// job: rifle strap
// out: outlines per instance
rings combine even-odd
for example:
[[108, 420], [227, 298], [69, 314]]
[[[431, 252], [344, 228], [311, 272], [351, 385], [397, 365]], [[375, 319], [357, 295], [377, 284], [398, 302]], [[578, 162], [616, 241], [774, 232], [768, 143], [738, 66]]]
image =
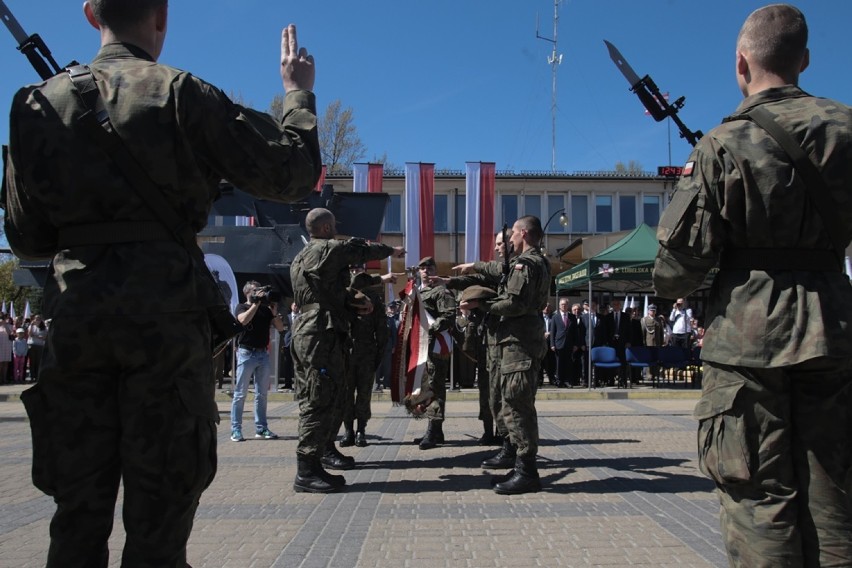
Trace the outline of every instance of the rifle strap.
[[813, 205], [820, 216], [834, 248], [834, 254], [837, 258], [838, 262], [842, 264], [845, 254], [847, 240], [841, 219], [837, 211], [837, 205], [830, 195], [829, 189], [817, 167], [791, 135], [775, 121], [772, 114], [762, 106], [757, 106], [745, 114], [732, 117], [726, 120], [744, 119], [750, 120], [763, 129], [777, 142], [793, 161], [794, 166], [803, 179]]
[[183, 245], [200, 267], [205, 266], [203, 254], [197, 243], [194, 232], [167, 201], [161, 189], [132, 155], [111, 123], [96, 82], [91, 70], [85, 65], [76, 65], [67, 69], [74, 90], [80, 98], [86, 110], [78, 119], [78, 123], [82, 125], [88, 133], [115, 162], [130, 185], [172, 237], [179, 243]]

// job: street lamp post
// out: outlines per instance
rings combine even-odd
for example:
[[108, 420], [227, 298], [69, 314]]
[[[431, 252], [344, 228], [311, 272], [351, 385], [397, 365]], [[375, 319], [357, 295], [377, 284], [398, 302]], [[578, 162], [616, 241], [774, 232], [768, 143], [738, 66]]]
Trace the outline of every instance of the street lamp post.
[[563, 227], [567, 227], [569, 223], [569, 219], [565, 213], [565, 208], [561, 208], [553, 213], [543, 227], [543, 231], [545, 239], [545, 250], [547, 250], [547, 228], [553, 219], [559, 214], [559, 222]]

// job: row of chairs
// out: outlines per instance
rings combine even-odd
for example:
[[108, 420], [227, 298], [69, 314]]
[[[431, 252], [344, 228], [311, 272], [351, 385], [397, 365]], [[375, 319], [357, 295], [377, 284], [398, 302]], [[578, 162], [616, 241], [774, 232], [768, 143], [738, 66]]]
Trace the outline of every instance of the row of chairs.
[[[702, 365], [700, 355], [701, 347], [686, 349], [675, 346], [654, 347], [634, 346], [626, 349], [624, 362], [618, 358], [616, 351], [612, 346], [593, 347], [591, 351], [591, 361], [595, 369], [611, 369], [625, 377], [631, 375], [631, 369], [647, 369], [652, 381], [652, 385], [656, 387], [658, 382], [675, 382], [678, 376], [683, 376], [684, 383], [689, 378], [693, 387], [700, 387]], [[626, 385], [622, 380], [619, 384]]]

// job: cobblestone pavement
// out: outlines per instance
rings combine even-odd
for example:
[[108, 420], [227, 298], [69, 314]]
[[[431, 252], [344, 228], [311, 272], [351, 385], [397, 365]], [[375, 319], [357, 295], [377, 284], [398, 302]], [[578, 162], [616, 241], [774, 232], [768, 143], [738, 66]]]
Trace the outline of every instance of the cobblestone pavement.
[[[360, 467], [346, 473], [346, 492], [322, 496], [294, 492], [297, 407], [293, 401], [274, 397], [269, 404], [270, 427], [281, 439], [229, 442], [228, 399], [218, 402], [223, 419], [219, 429], [219, 470], [216, 479], [203, 496], [189, 546], [189, 561], [195, 568], [446, 567], [609, 566], [702, 567], [727, 565], [718, 525], [718, 501], [712, 493], [712, 485], [697, 469], [694, 420], [690, 417], [697, 393], [667, 397], [665, 392], [637, 393], [627, 398], [541, 398], [538, 404], [541, 441], [539, 465], [545, 489], [539, 493], [517, 496], [496, 496], [478, 464], [497, 450], [476, 445], [481, 429], [473, 396], [452, 396], [447, 404], [446, 445], [424, 452], [410, 441], [425, 430], [426, 422], [413, 420], [386, 400], [375, 401], [368, 429], [369, 447], [343, 450], [355, 457]], [[9, 396], [0, 407], [0, 567], [43, 567], [48, 541], [48, 525], [55, 505], [31, 486], [29, 472], [31, 454], [28, 423], [18, 398]], [[111, 566], [117, 566], [123, 538], [119, 504], [111, 544]]]

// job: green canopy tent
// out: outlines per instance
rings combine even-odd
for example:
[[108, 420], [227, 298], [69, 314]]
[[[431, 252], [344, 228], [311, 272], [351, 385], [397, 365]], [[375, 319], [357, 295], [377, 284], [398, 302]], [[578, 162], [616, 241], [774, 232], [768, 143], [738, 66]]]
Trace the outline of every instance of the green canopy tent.
[[593, 286], [595, 289], [622, 293], [653, 292], [652, 271], [659, 246], [654, 229], [645, 224], [642, 224], [623, 238], [594, 256], [556, 276], [556, 292], [584, 286], [588, 287], [590, 299]]
[[[556, 292], [586, 286], [588, 289], [588, 297], [591, 301], [593, 284], [596, 289], [624, 293], [653, 292], [652, 271], [659, 244], [656, 238], [655, 230], [643, 223], [620, 240], [589, 259], [557, 275], [556, 280]], [[592, 362], [588, 356], [588, 368], [589, 388], [591, 390]], [[587, 345], [592, 345], [592, 328], [588, 329]]]

